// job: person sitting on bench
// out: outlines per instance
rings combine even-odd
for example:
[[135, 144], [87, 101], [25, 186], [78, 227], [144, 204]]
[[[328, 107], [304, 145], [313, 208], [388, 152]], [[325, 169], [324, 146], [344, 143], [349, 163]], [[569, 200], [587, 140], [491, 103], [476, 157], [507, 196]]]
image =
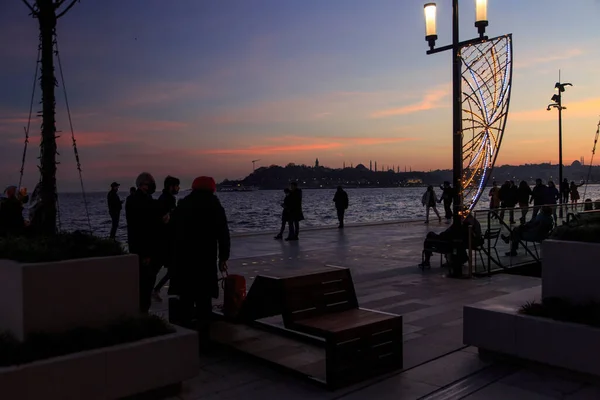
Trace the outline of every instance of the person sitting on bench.
[[520, 241], [541, 241], [545, 239], [551, 231], [554, 223], [552, 215], [553, 213], [552, 208], [548, 207], [542, 207], [541, 211], [534, 220], [528, 222], [513, 229], [510, 235], [501, 235], [502, 240], [507, 244], [512, 240], [511, 251], [504, 254], [507, 256], [516, 256], [518, 247]]
[[[469, 226], [472, 226], [472, 243], [473, 247], [477, 247], [482, 244], [482, 238], [481, 225], [475, 218], [472, 213], [469, 212], [462, 222], [458, 232], [453, 224], [447, 229], [439, 234], [432, 232], [428, 233], [424, 242], [423, 261], [418, 267], [429, 267], [432, 254], [430, 250], [433, 246], [446, 255], [447, 262], [451, 264], [455, 261], [461, 265], [465, 263], [468, 259], [467, 253], [467, 249], [469, 241]], [[453, 252], [453, 241], [460, 241], [460, 248], [458, 252], [458, 260], [452, 260], [450, 258]]]

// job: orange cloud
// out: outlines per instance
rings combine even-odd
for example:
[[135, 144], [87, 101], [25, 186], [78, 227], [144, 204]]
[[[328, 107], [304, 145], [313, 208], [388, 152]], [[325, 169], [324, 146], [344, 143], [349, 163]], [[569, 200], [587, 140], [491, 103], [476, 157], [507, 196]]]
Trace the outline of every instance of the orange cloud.
[[445, 86], [428, 91], [425, 95], [422, 100], [416, 103], [404, 106], [372, 112], [370, 116], [373, 118], [381, 118], [409, 114], [422, 111], [446, 107], [447, 103], [443, 102], [450, 93], [449, 85], [443, 85]]
[[[600, 98], [592, 98], [573, 102], [569, 102], [564, 112], [563, 116], [567, 116], [571, 118], [576, 118], [587, 117], [597, 114], [600, 107]], [[513, 112], [510, 112], [508, 116], [509, 121], [545, 121], [556, 120], [556, 110], [552, 109], [548, 112], [546, 108], [541, 107], [537, 109]]]

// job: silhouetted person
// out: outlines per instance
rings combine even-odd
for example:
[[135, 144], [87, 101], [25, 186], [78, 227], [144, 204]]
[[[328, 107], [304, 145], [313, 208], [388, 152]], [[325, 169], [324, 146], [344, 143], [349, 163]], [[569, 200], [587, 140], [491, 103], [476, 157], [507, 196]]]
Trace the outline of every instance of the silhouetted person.
[[23, 233], [25, 226], [25, 222], [23, 216], [23, 206], [21, 202], [17, 197], [17, 187], [11, 185], [6, 188], [4, 192], [6, 197], [0, 201], [0, 235], [19, 235]]
[[118, 195], [118, 192], [120, 185], [116, 182], [111, 183], [111, 188], [107, 195], [107, 201], [109, 213], [112, 223], [110, 233], [110, 239], [115, 239], [117, 230], [119, 225], [121, 211], [123, 202]]
[[226, 214], [219, 200], [214, 194], [216, 187], [214, 180], [209, 177], [199, 177], [194, 180], [191, 193], [180, 201], [173, 214], [173, 219], [175, 251], [174, 263], [171, 271], [171, 283], [169, 294], [179, 296], [179, 321], [174, 321], [185, 326], [194, 327], [198, 330], [200, 346], [205, 345], [209, 337], [209, 325], [212, 313], [212, 298], [217, 298], [219, 293], [218, 280], [218, 268], [221, 272], [226, 270], [226, 263], [230, 255], [230, 238]]
[[555, 206], [560, 199], [560, 192], [556, 187], [553, 181], [548, 181], [548, 185], [544, 202], [545, 205], [553, 205], [552, 210], [552, 214], [555, 222], [557, 220], [557, 207]]
[[576, 184], [573, 180], [570, 185], [570, 196], [573, 209], [575, 210], [577, 204], [580, 197], [579, 193], [578, 188], [584, 185], [584, 183]]
[[452, 205], [454, 194], [454, 189], [450, 185], [449, 181], [445, 181], [440, 187], [443, 191], [441, 198], [442, 203], [443, 201], [446, 222], [449, 222], [452, 218]]
[[521, 216], [520, 220], [521, 224], [526, 224], [526, 218], [528, 211], [528, 207], [530, 202], [531, 194], [532, 196], [532, 191], [527, 182], [523, 180], [521, 181], [517, 190], [517, 195], [519, 206], [521, 210]]
[[510, 224], [515, 223], [514, 218], [514, 208], [516, 205], [518, 200], [517, 195], [517, 189], [513, 181], [506, 181], [501, 187], [499, 192], [499, 196], [501, 203], [500, 219], [503, 220], [504, 218], [505, 210], [509, 209]]
[[542, 179], [536, 179], [536, 184], [532, 190], [532, 196], [530, 202], [533, 202], [534, 208], [533, 206], [532, 221], [536, 217], [547, 196], [547, 186], [543, 184]]
[[126, 206], [126, 213], [129, 249], [130, 253], [137, 254], [139, 258], [139, 286], [140, 312], [148, 312], [151, 304], [151, 296], [157, 273], [161, 265], [160, 255], [160, 237], [162, 226], [164, 222], [158, 202], [152, 196], [156, 189], [156, 184], [152, 175], [145, 172], [139, 175], [136, 180], [137, 191], [128, 200]]
[[567, 204], [569, 203], [570, 187], [569, 183], [567, 178], [564, 178], [560, 185], [560, 193], [562, 197], [562, 203], [566, 205]]
[[337, 215], [339, 223], [338, 228], [343, 229], [344, 227], [344, 218], [345, 212], [349, 205], [349, 200], [347, 192], [343, 190], [344, 189], [339, 185], [333, 199], [337, 211]]
[[429, 223], [429, 217], [430, 209], [433, 209], [438, 218], [438, 219], [441, 224], [441, 217], [436, 207], [438, 200], [433, 188], [433, 186], [429, 185], [426, 190], [422, 197], [422, 204], [426, 209], [426, 219], [425, 224]]
[[285, 188], [284, 191], [285, 196], [284, 200], [281, 204], [282, 208], [281, 220], [281, 224], [279, 233], [273, 238], [278, 240], [283, 238], [283, 234], [285, 230], [286, 225], [290, 220], [290, 214], [289, 203], [288, 199], [290, 192], [289, 188]]
[[[496, 181], [493, 181], [493, 185], [489, 192], [489, 199], [490, 197], [489, 208], [492, 212], [493, 211], [497, 210], [500, 206], [500, 197], [499, 195], [500, 189], [498, 186]], [[498, 216], [494, 214], [493, 213], [492, 218], [498, 218]]]
[[[162, 264], [167, 270], [166, 274], [163, 277], [155, 286], [153, 292], [153, 298], [157, 301], [161, 302], [160, 292], [162, 288], [168, 281], [170, 276], [169, 271], [170, 264], [172, 263], [173, 252], [172, 223], [168, 222], [161, 229], [162, 233], [160, 238], [161, 253], [161, 260]], [[171, 176], [167, 176], [164, 181], [163, 190], [158, 200], [159, 206], [162, 214], [171, 216], [176, 207], [176, 196], [179, 192], [180, 188], [180, 179]]]
[[289, 223], [290, 230], [288, 238], [284, 239], [287, 241], [297, 241], [299, 238], [299, 222], [305, 219], [302, 210], [302, 190], [298, 188], [297, 182], [292, 182], [290, 185], [290, 195], [286, 198], [289, 200], [290, 212], [290, 225]]
[[540, 241], [545, 239], [549, 234], [553, 227], [552, 209], [549, 207], [541, 207], [541, 212], [532, 220], [523, 225], [519, 225], [513, 229], [510, 235], [501, 235], [502, 240], [508, 244], [511, 240], [511, 250], [504, 255], [508, 256], [516, 256], [520, 240], [529, 241]]
[[[442, 248], [442, 246], [448, 262], [453, 268], [457, 268], [461, 266], [468, 260], [467, 251], [469, 244], [469, 226], [472, 226], [471, 234], [472, 232], [471, 243], [474, 248], [480, 246], [482, 242], [481, 224], [474, 218], [473, 213], [469, 213], [462, 221], [458, 229], [454, 224], [449, 227], [444, 231], [439, 234], [432, 232], [428, 233], [424, 242], [423, 261], [419, 266], [422, 267], [429, 267], [432, 253], [426, 249], [431, 247], [431, 243], [435, 243], [438, 248]], [[457, 253], [453, 252], [455, 245], [457, 248]], [[458, 270], [453, 272], [458, 274]]]

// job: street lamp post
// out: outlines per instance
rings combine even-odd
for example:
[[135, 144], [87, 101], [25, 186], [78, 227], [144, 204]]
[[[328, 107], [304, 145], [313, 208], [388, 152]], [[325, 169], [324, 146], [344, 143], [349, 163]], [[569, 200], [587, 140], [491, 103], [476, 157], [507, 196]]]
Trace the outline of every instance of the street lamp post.
[[463, 184], [462, 180], [463, 168], [462, 101], [461, 76], [462, 62], [460, 52], [462, 47], [486, 41], [485, 30], [488, 24], [487, 17], [487, 0], [476, 0], [476, 26], [480, 37], [461, 42], [459, 40], [459, 9], [458, 0], [453, 0], [452, 45], [435, 48], [435, 43], [437, 39], [436, 24], [436, 3], [428, 3], [424, 5], [426, 28], [426, 39], [430, 49], [425, 53], [429, 55], [445, 51], [452, 50], [452, 77], [453, 89], [452, 93], [453, 113], [453, 184], [454, 192], [453, 205], [453, 226], [458, 227], [461, 223], [460, 208], [463, 202]]
[[555, 89], [559, 92], [553, 95], [551, 99], [554, 102], [547, 106], [547, 112], [554, 108], [558, 109], [558, 121], [559, 143], [559, 191], [560, 195], [559, 204], [559, 217], [563, 219], [563, 171], [562, 148], [562, 110], [567, 108], [562, 105], [562, 94], [565, 90], [565, 86], [572, 86], [572, 83], [561, 83], [559, 77], [559, 81], [555, 85]]

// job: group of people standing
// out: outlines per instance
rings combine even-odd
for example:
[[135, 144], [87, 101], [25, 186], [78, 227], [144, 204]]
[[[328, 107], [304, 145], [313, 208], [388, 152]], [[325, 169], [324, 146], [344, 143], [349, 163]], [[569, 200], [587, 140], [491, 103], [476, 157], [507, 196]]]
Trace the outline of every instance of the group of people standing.
[[[129, 252], [139, 256], [139, 295], [140, 311], [148, 313], [153, 295], [158, 299], [159, 289], [170, 279], [169, 294], [179, 297], [176, 315], [182, 325], [195, 326], [204, 338], [208, 333], [208, 324], [212, 310], [212, 298], [218, 297], [218, 270], [225, 272], [230, 253], [230, 236], [226, 214], [219, 200], [215, 195], [216, 185], [213, 178], [202, 176], [195, 179], [192, 185], [192, 192], [178, 202], [175, 197], [179, 192], [180, 180], [169, 175], [164, 181], [164, 188], [159, 198], [155, 200], [156, 182], [152, 175], [146, 172], [139, 175], [136, 180], [136, 187], [132, 189], [125, 202], [125, 212], [127, 223], [127, 233]], [[118, 224], [122, 203], [117, 193], [120, 184], [114, 182], [107, 196], [109, 208], [113, 222], [112, 237]], [[162, 266], [169, 270], [164, 278], [155, 286], [157, 275]]]
[[494, 210], [501, 209], [497, 218], [504, 219], [505, 212], [507, 209], [510, 217], [510, 224], [515, 223], [514, 216], [514, 208], [518, 205], [521, 211], [521, 216], [520, 220], [521, 224], [525, 224], [527, 220], [527, 215], [531, 204], [533, 203], [532, 214], [531, 220], [534, 220], [539, 212], [542, 206], [546, 205], [552, 208], [552, 215], [556, 221], [556, 207], [551, 207], [558, 204], [562, 196], [563, 203], [567, 204], [570, 198], [573, 209], [581, 198], [577, 189], [585, 183], [577, 184], [573, 181], [569, 184], [568, 180], [564, 178], [559, 190], [551, 179], [546, 186], [541, 179], [538, 178], [533, 188], [524, 180], [520, 182], [519, 186], [516, 186], [514, 180], [506, 181], [500, 188], [495, 180], [489, 192], [490, 201], [489, 206], [490, 210]]

